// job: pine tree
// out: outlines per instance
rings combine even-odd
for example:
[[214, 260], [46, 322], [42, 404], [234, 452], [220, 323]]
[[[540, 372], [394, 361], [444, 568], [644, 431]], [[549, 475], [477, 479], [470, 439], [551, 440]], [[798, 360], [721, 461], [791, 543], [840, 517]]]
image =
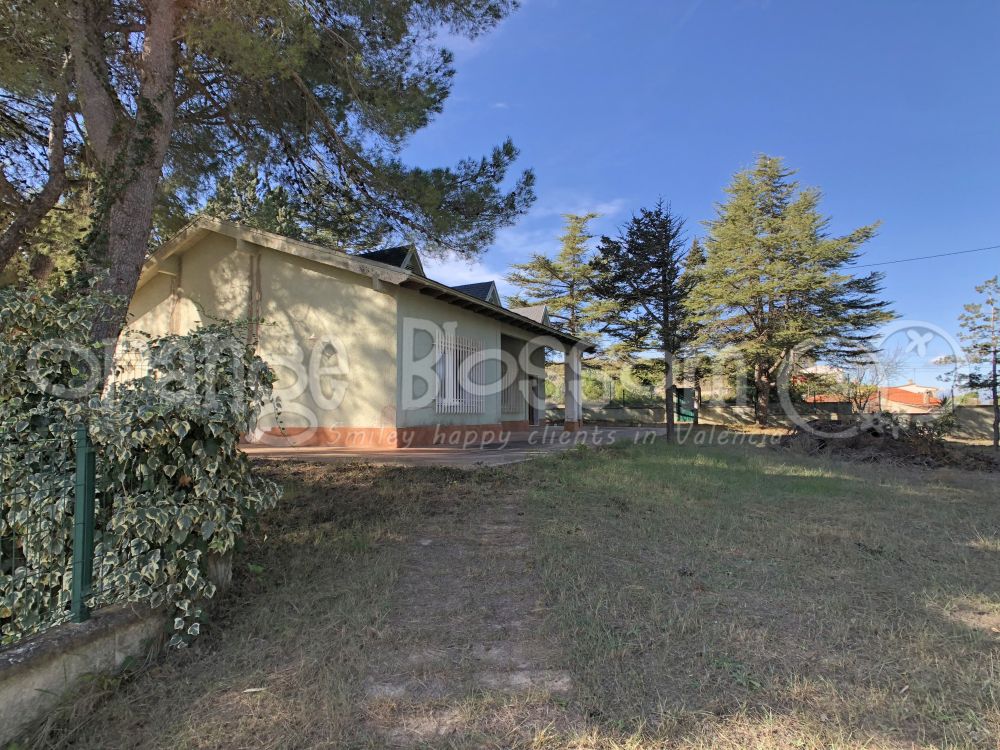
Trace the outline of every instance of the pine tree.
[[215, 193], [206, 203], [204, 211], [213, 217], [302, 240], [302, 230], [296, 219], [297, 210], [288, 192], [281, 186], [271, 187], [261, 180], [257, 169], [246, 161], [236, 166], [230, 175], [223, 176], [218, 180]]
[[527, 263], [512, 265], [513, 271], [506, 276], [507, 281], [520, 289], [521, 293], [508, 300], [509, 305], [517, 307], [543, 304], [547, 306], [551, 321], [573, 336], [581, 337], [594, 331], [603, 309], [592, 290], [596, 271], [589, 263], [593, 252], [589, 244], [593, 236], [588, 230], [589, 223], [600, 216], [594, 212], [582, 215], [564, 214], [566, 229], [560, 240], [561, 249], [554, 259], [535, 253]]
[[[698, 425], [702, 394], [702, 383], [711, 365], [711, 361], [705, 344], [700, 335], [704, 325], [685, 307], [684, 330], [681, 339], [686, 343], [680, 355], [684, 369], [685, 378], [691, 381], [694, 393], [694, 424]], [[698, 238], [693, 238], [685, 257], [681, 280], [681, 285], [687, 292], [690, 298], [690, 292], [699, 281], [701, 271], [706, 261], [705, 251]]]
[[[998, 357], [1000, 353], [1000, 277], [995, 276], [976, 287], [976, 292], [984, 297], [982, 302], [966, 305], [959, 319], [962, 326], [960, 336], [965, 346], [966, 360], [975, 368], [965, 376], [966, 386], [976, 390], [984, 389], [990, 391], [993, 410], [993, 450], [1000, 450], [1000, 408], [998, 374]], [[986, 369], [985, 373], [977, 368], [984, 365]]]
[[[231, 173], [218, 178], [214, 194], [207, 201], [202, 211], [211, 216], [289, 237], [349, 251], [362, 251], [381, 245], [390, 230], [376, 214], [365, 212], [360, 204], [350, 194], [316, 178], [312, 177], [303, 194], [293, 194], [281, 184], [271, 184], [260, 166], [245, 161], [238, 164]], [[180, 227], [164, 227], [160, 234], [168, 236]]]
[[878, 225], [867, 225], [839, 237], [828, 235], [829, 219], [819, 213], [820, 192], [810, 188], [801, 189], [780, 158], [760, 155], [753, 167], [737, 173], [726, 190], [729, 199], [717, 206], [717, 217], [707, 223], [706, 259], [688, 305], [703, 328], [701, 338], [718, 350], [730, 348], [742, 355], [753, 372], [758, 424], [766, 424], [771, 391], [782, 366], [789, 365], [793, 350], [801, 349], [803, 356], [860, 357], [874, 337], [873, 328], [893, 318], [886, 302], [880, 300], [881, 273], [853, 276], [849, 270], [863, 244], [874, 236]]
[[663, 356], [667, 437], [673, 439], [675, 422], [675, 360], [689, 344], [692, 329], [684, 303], [694, 282], [694, 275], [685, 273], [686, 249], [684, 239], [684, 220], [672, 213], [669, 205], [660, 200], [652, 209], [641, 209], [615, 238], [603, 236], [593, 265], [597, 272], [594, 289], [598, 296], [615, 305], [606, 318], [605, 331], [619, 341], [623, 348], [633, 353], [656, 351]]
[[373, 0], [320, 0], [308, 3], [268, 0], [253, 3], [108, 0], [101, 2], [0, 2], [0, 231], [0, 273], [71, 187], [70, 167], [80, 161], [92, 176], [95, 198], [79, 280], [81, 289], [96, 275], [98, 288], [119, 300], [92, 323], [95, 340], [116, 340], [149, 248], [155, 220], [162, 227], [198, 209], [218, 176], [229, 174], [239, 157], [267, 166], [269, 177], [299, 198], [326, 184], [333, 199], [346, 195], [396, 234], [471, 257], [489, 246], [499, 228], [510, 225], [533, 201], [533, 174], [511, 175], [518, 151], [508, 139], [481, 158], [464, 158], [451, 167], [406, 166], [400, 155], [405, 142], [443, 109], [454, 77], [454, 56], [440, 45], [442, 30], [470, 39], [492, 28], [517, 7], [514, 0]]

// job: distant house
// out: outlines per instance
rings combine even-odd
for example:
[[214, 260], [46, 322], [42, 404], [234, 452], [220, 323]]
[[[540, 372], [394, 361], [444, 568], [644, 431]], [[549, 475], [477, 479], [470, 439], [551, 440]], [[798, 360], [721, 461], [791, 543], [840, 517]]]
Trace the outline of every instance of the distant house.
[[837, 405], [850, 403], [846, 400], [844, 396], [837, 394], [811, 394], [803, 397], [803, 402], [811, 404], [835, 404]]
[[255, 439], [293, 444], [404, 447], [473, 440], [506, 429], [522, 429], [539, 424], [544, 414], [545, 349], [565, 352], [567, 412], [565, 428], [572, 430], [580, 427], [580, 357], [591, 345], [550, 325], [545, 308], [504, 309], [493, 281], [450, 287], [426, 277], [418, 252], [412, 247], [391, 248], [355, 255], [202, 216], [156, 250], [145, 265], [131, 305], [129, 328], [157, 335], [182, 334], [210, 320], [259, 320], [250, 333], [259, 355], [277, 371], [281, 421], [268, 423]]
[[[867, 412], [876, 412], [881, 411], [904, 414], [920, 414], [929, 413], [942, 405], [942, 401], [937, 396], [937, 388], [932, 386], [922, 386], [911, 382], [899, 386], [880, 387], [871, 391], [871, 395], [863, 410]], [[806, 395], [804, 401], [811, 404], [829, 404], [848, 403], [842, 395], [826, 393]]]
[[937, 396], [937, 388], [932, 386], [921, 386], [911, 381], [901, 386], [880, 387], [878, 403], [871, 406], [882, 411], [905, 414], [921, 414], [928, 413], [941, 406], [942, 402]]

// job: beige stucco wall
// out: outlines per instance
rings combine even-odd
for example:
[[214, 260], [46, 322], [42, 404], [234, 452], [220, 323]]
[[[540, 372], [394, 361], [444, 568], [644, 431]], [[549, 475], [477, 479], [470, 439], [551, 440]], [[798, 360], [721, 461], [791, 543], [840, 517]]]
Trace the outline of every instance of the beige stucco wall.
[[248, 316], [249, 292], [249, 264], [247, 255], [236, 251], [236, 243], [234, 239], [218, 234], [209, 234], [182, 255], [170, 258], [163, 266], [164, 273], [158, 273], [136, 291], [129, 309], [129, 328], [158, 336], [170, 333], [183, 334], [199, 326], [203, 321], [240, 319]]
[[374, 290], [371, 278], [306, 260], [289, 260], [286, 254], [264, 249], [261, 256], [261, 316], [266, 322], [259, 331], [260, 355], [274, 367], [279, 379], [275, 386], [284, 404], [296, 404], [284, 409], [282, 416], [285, 427], [307, 426], [304, 415], [293, 410], [302, 408], [316, 415], [319, 426], [393, 427], [396, 420], [396, 302], [392, 285], [382, 285], [385, 291]]
[[170, 301], [173, 285], [173, 278], [165, 274], [158, 274], [136, 292], [129, 310], [130, 327], [156, 335], [163, 335], [169, 332], [169, 322], [171, 305]]
[[[408, 360], [420, 360], [429, 355], [433, 347], [433, 334], [423, 329], [453, 325], [455, 335], [474, 339], [485, 349], [497, 351], [502, 349], [512, 352], [521, 348], [514, 340], [525, 341], [534, 338], [530, 332], [488, 317], [433, 298], [410, 289], [400, 288], [397, 293], [399, 319], [397, 325], [399, 353], [398, 388], [402, 401], [397, 417], [397, 425], [401, 427], [414, 427], [436, 425], [462, 425], [495, 424], [506, 420], [527, 419], [526, 403], [518, 415], [501, 412], [502, 393], [498, 392], [485, 395], [483, 412], [471, 414], [438, 413], [433, 402], [412, 408], [405, 408], [410, 392], [419, 403], [426, 392], [422, 379], [411, 377], [412, 388], [405, 382], [408, 376], [405, 364]], [[495, 353], [483, 366], [483, 383], [497, 383], [500, 379], [500, 363]], [[544, 350], [538, 349], [531, 361], [540, 362], [544, 359]], [[539, 366], [539, 375], [545, 371]]]
[[929, 405], [919, 406], [901, 403], [883, 398], [881, 402], [881, 409], [886, 412], [897, 414], [927, 414], [934, 408]]
[[[167, 273], [156, 274], [137, 291], [130, 306], [130, 329], [143, 331], [155, 336], [191, 331], [204, 321], [240, 319], [250, 317], [252, 265], [259, 254], [259, 316], [264, 322], [259, 329], [258, 354], [273, 367], [278, 378], [274, 389], [281, 402], [280, 424], [292, 428], [353, 426], [379, 427], [395, 425], [396, 379], [396, 315], [395, 288], [384, 284], [385, 292], [375, 290], [370, 278], [246, 242], [238, 250], [236, 239], [212, 232], [162, 266]], [[267, 414], [260, 425], [266, 430], [278, 420]]]
[[528, 419], [528, 403], [524, 396], [524, 392], [527, 387], [526, 378], [520, 365], [526, 342], [519, 338], [508, 335], [501, 334], [501, 348], [509, 357], [508, 362], [512, 360], [517, 363], [518, 378], [511, 387], [514, 398], [508, 400], [507, 407], [501, 409], [502, 419], [510, 421], [523, 420]]
[[[433, 333], [427, 330], [453, 324], [455, 335], [476, 340], [483, 348], [497, 350], [500, 345], [500, 323], [494, 320], [432, 298], [410, 289], [401, 288], [397, 290], [398, 320], [396, 325], [397, 343], [400, 354], [397, 390], [401, 395], [400, 407], [397, 414], [397, 426], [410, 427], [437, 425], [464, 425], [495, 424], [500, 422], [500, 393], [485, 396], [483, 412], [476, 414], [460, 414], [438, 413], [433, 402], [420, 406], [413, 405], [425, 400], [426, 385], [422, 378], [411, 376], [412, 388], [404, 381], [410, 371], [406, 364], [408, 360], [421, 360], [431, 354], [434, 344]], [[499, 377], [499, 363], [494, 360], [485, 363], [483, 375], [485, 382], [495, 382]], [[411, 401], [408, 397], [409, 393], [415, 397]], [[413, 327], [412, 333], [408, 321]]]

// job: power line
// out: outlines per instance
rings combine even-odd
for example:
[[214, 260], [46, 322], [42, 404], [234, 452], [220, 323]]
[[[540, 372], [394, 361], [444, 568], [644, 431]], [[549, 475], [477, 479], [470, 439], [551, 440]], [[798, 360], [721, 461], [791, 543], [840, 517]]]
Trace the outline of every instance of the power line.
[[928, 255], [864, 264], [853, 266], [855, 268], [862, 268], [902, 263], [952, 256], [981, 252], [1000, 249], [1000, 245], [994, 245], [979, 248]]

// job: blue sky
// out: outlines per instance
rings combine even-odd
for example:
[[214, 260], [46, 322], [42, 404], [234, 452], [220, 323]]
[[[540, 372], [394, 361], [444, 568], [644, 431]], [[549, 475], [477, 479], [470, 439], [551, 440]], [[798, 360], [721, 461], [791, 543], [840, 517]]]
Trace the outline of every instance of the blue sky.
[[[520, 165], [536, 170], [538, 200], [529, 215], [499, 236], [494, 247], [472, 266], [452, 261], [433, 264], [432, 274], [450, 283], [501, 277], [510, 263], [557, 248], [563, 213], [595, 210], [605, 214], [594, 226], [598, 233], [611, 233], [636, 209], [664, 197], [698, 235], [734, 171], [749, 164], [758, 152], [784, 156], [803, 184], [820, 187], [835, 233], [877, 220], [883, 221], [879, 236], [866, 246], [864, 263], [1000, 244], [1000, 3], [990, 0], [927, 1], [923, 0], [669, 0], [651, 1], [529, 0], [497, 29], [476, 41], [452, 40], [458, 70], [452, 95], [442, 115], [412, 140], [403, 156], [417, 165], [452, 163], [465, 156], [483, 154], [508, 135], [522, 151]], [[1000, 250], [953, 258], [886, 266], [886, 295], [901, 316], [955, 330], [957, 316], [976, 284], [1000, 271]]]

